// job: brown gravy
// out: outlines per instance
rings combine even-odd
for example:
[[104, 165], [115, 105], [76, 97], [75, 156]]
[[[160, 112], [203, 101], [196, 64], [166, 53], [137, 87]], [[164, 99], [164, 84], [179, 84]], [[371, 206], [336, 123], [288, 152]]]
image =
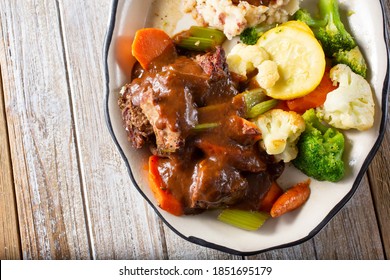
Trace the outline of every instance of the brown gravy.
[[[147, 111], [147, 105], [153, 107], [151, 115], [157, 115], [156, 120], [152, 125], [155, 131], [180, 135], [180, 147], [173, 152], [162, 149], [152, 149], [154, 153], [160, 156], [158, 163], [158, 172], [161, 178], [162, 184], [161, 188], [168, 190], [181, 203], [185, 214], [192, 214], [208, 209], [230, 207], [251, 210], [258, 210], [261, 204], [261, 199], [272, 183], [281, 173], [284, 165], [273, 163], [273, 159], [266, 154], [252, 138], [247, 136], [248, 130], [243, 128], [248, 125], [244, 118], [246, 107], [243, 97], [239, 94], [229, 72], [224, 70], [224, 64], [217, 61], [216, 56], [196, 58], [170, 53], [155, 61], [148, 71], [135, 67], [131, 88], [133, 93], [132, 102]], [[213, 123], [218, 125], [209, 129], [197, 130], [195, 125]], [[210, 72], [205, 68], [203, 63], [213, 62]], [[165, 138], [169, 143], [170, 137]]]

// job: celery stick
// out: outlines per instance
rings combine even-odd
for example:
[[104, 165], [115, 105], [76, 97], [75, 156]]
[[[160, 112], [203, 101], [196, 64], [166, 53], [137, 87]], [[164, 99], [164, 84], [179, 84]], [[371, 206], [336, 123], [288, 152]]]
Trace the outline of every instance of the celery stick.
[[243, 93], [247, 109], [247, 112], [249, 112], [253, 106], [265, 100], [267, 96], [266, 95], [263, 89], [259, 88], [258, 88], [243, 92]]
[[221, 45], [226, 39], [226, 37], [222, 31], [213, 28], [194, 26], [192, 26], [189, 31], [191, 35], [191, 37], [196, 37], [212, 39], [215, 43], [217, 45]]
[[275, 99], [269, 99], [271, 100], [264, 101], [260, 103], [259, 103], [250, 109], [251, 110], [247, 113], [247, 117], [250, 118], [255, 118], [260, 115], [268, 111], [277, 105], [279, 101]]
[[222, 103], [221, 104], [207, 105], [209, 106], [199, 107], [198, 109], [198, 113], [201, 114], [209, 114], [215, 112], [217, 112], [226, 108], [226, 104]]
[[233, 226], [246, 230], [253, 231], [259, 229], [268, 218], [270, 217], [268, 213], [264, 212], [251, 211], [247, 211], [235, 209], [224, 209], [218, 217], [218, 220]]
[[200, 51], [207, 51], [213, 49], [216, 45], [215, 41], [212, 39], [197, 37], [189, 37], [187, 38], [182, 38], [177, 44], [179, 47], [184, 48], [189, 50]]
[[195, 125], [195, 127], [191, 130], [194, 132], [200, 132], [214, 128], [218, 127], [221, 124], [219, 123], [202, 123], [204, 124], [199, 124]]

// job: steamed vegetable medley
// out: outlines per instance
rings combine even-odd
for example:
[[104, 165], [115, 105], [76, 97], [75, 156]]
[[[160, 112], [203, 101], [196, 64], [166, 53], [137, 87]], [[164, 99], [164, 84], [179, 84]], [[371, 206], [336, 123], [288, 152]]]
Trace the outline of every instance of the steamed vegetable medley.
[[[346, 167], [343, 156], [345, 141], [344, 131], [351, 129], [362, 131], [372, 127], [374, 120], [374, 105], [372, 89], [366, 79], [368, 68], [359, 46], [341, 21], [338, 0], [319, 0], [316, 15], [300, 8], [288, 21], [268, 23], [262, 22], [256, 26], [250, 26], [241, 32], [238, 43], [226, 54], [222, 46], [226, 38], [221, 25], [217, 28], [195, 26], [171, 38], [162, 30], [151, 28], [141, 29], [136, 33], [131, 51], [138, 62], [133, 68], [132, 80], [122, 88], [119, 103], [129, 140], [135, 148], [149, 147], [151, 154], [149, 161], [149, 182], [158, 204], [164, 210], [175, 215], [197, 214], [210, 209], [221, 209], [219, 220], [247, 230], [256, 230], [270, 217], [275, 218], [302, 206], [310, 197], [310, 180], [337, 182], [343, 179]], [[286, 190], [278, 185], [277, 181], [287, 162], [308, 176], [307, 181], [297, 183]], [[226, 1], [237, 6], [242, 2], [255, 7], [271, 8], [277, 1]]]

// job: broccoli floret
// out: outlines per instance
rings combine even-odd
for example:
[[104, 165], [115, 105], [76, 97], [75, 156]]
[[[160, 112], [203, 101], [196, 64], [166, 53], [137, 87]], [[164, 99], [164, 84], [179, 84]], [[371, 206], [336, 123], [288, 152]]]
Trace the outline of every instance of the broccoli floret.
[[319, 0], [320, 19], [313, 18], [309, 12], [305, 10], [299, 10], [294, 14], [294, 19], [304, 22], [311, 27], [316, 37], [321, 43], [327, 57], [332, 58], [334, 65], [341, 63], [348, 65], [356, 73], [366, 77], [367, 65], [363, 56], [359, 49], [355, 40], [347, 30], [342, 22], [340, 17], [338, 1], [336, 0]]
[[297, 20], [303, 21], [312, 28], [315, 35], [322, 45], [325, 53], [328, 57], [332, 57], [336, 53], [341, 50], [350, 50], [356, 46], [356, 43], [352, 36], [347, 32], [340, 18], [338, 0], [319, 0], [319, 6], [320, 18], [318, 19], [313, 18], [307, 10], [301, 10], [297, 11], [294, 17]]
[[350, 50], [356, 46], [356, 43], [352, 36], [348, 33], [343, 24], [340, 18], [338, 0], [320, 0], [319, 3], [320, 16], [327, 22], [325, 26], [318, 29], [315, 33], [321, 42], [323, 46], [324, 50], [327, 55], [331, 56], [340, 50]]
[[314, 28], [321, 28], [325, 26], [327, 22], [325, 19], [314, 19], [308, 11], [304, 9], [299, 9], [294, 15], [294, 19], [297, 20], [301, 21], [307, 24], [309, 27]]
[[240, 35], [240, 41], [247, 45], [255, 45], [260, 37], [267, 31], [277, 25], [273, 24], [271, 25], [259, 25], [255, 27], [249, 27], [244, 30]]
[[259, 34], [255, 27], [248, 27], [250, 28], [246, 28], [240, 35], [240, 39], [243, 43], [248, 45], [252, 45], [256, 44], [258, 39], [260, 38], [261, 34]]
[[317, 117], [314, 109], [310, 109], [304, 113], [302, 117], [305, 121], [306, 129], [301, 135], [297, 145], [298, 149], [298, 156], [293, 161], [294, 166], [307, 175], [321, 181], [326, 181], [337, 182], [343, 178], [345, 171], [344, 163], [342, 159], [344, 148], [344, 135], [332, 127], [325, 126]]
[[351, 68], [353, 72], [360, 75], [365, 78], [366, 78], [367, 70], [367, 65], [363, 56], [358, 46], [348, 51], [342, 50], [341, 50], [334, 54], [334, 64], [343, 64], [347, 65]]

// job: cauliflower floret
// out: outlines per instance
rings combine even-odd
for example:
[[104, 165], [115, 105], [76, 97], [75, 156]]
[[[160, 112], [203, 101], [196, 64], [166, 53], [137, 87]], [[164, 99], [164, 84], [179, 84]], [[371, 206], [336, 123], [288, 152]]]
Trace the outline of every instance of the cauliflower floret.
[[301, 115], [292, 111], [289, 112], [278, 109], [273, 109], [261, 115], [255, 120], [255, 124], [258, 126], [262, 133], [262, 139], [261, 144], [268, 154], [274, 155], [277, 160], [283, 160], [284, 162], [288, 162], [296, 158], [298, 151], [296, 145], [301, 134], [305, 129], [305, 123]]
[[264, 61], [269, 59], [269, 54], [262, 48], [256, 45], [246, 45], [242, 43], [237, 43], [231, 50], [227, 57], [227, 62], [229, 66], [229, 70], [241, 75], [246, 76], [248, 72], [254, 71], [256, 67], [257, 67]]
[[273, 87], [280, 77], [278, 72], [278, 68], [276, 63], [270, 59], [269, 55], [262, 47], [255, 45], [247, 45], [240, 43], [233, 47], [227, 57], [227, 62], [231, 71], [245, 77], [248, 75], [246, 74], [254, 71], [257, 67], [258, 73], [255, 78], [261, 88], [267, 89]]
[[326, 102], [319, 108], [317, 110], [320, 116], [331, 125], [340, 129], [349, 129], [354, 128], [358, 130], [366, 130], [372, 127], [374, 122], [374, 103], [372, 90], [368, 82], [361, 76], [353, 72], [349, 66], [342, 64], [338, 64], [331, 69], [330, 76], [334, 83], [339, 83], [338, 88], [327, 94]]
[[258, 73], [255, 78], [257, 82], [262, 88], [267, 89], [273, 87], [278, 80], [279, 80], [280, 76], [279, 76], [277, 64], [273, 61], [269, 60], [266, 60], [257, 67], [258, 69]]

